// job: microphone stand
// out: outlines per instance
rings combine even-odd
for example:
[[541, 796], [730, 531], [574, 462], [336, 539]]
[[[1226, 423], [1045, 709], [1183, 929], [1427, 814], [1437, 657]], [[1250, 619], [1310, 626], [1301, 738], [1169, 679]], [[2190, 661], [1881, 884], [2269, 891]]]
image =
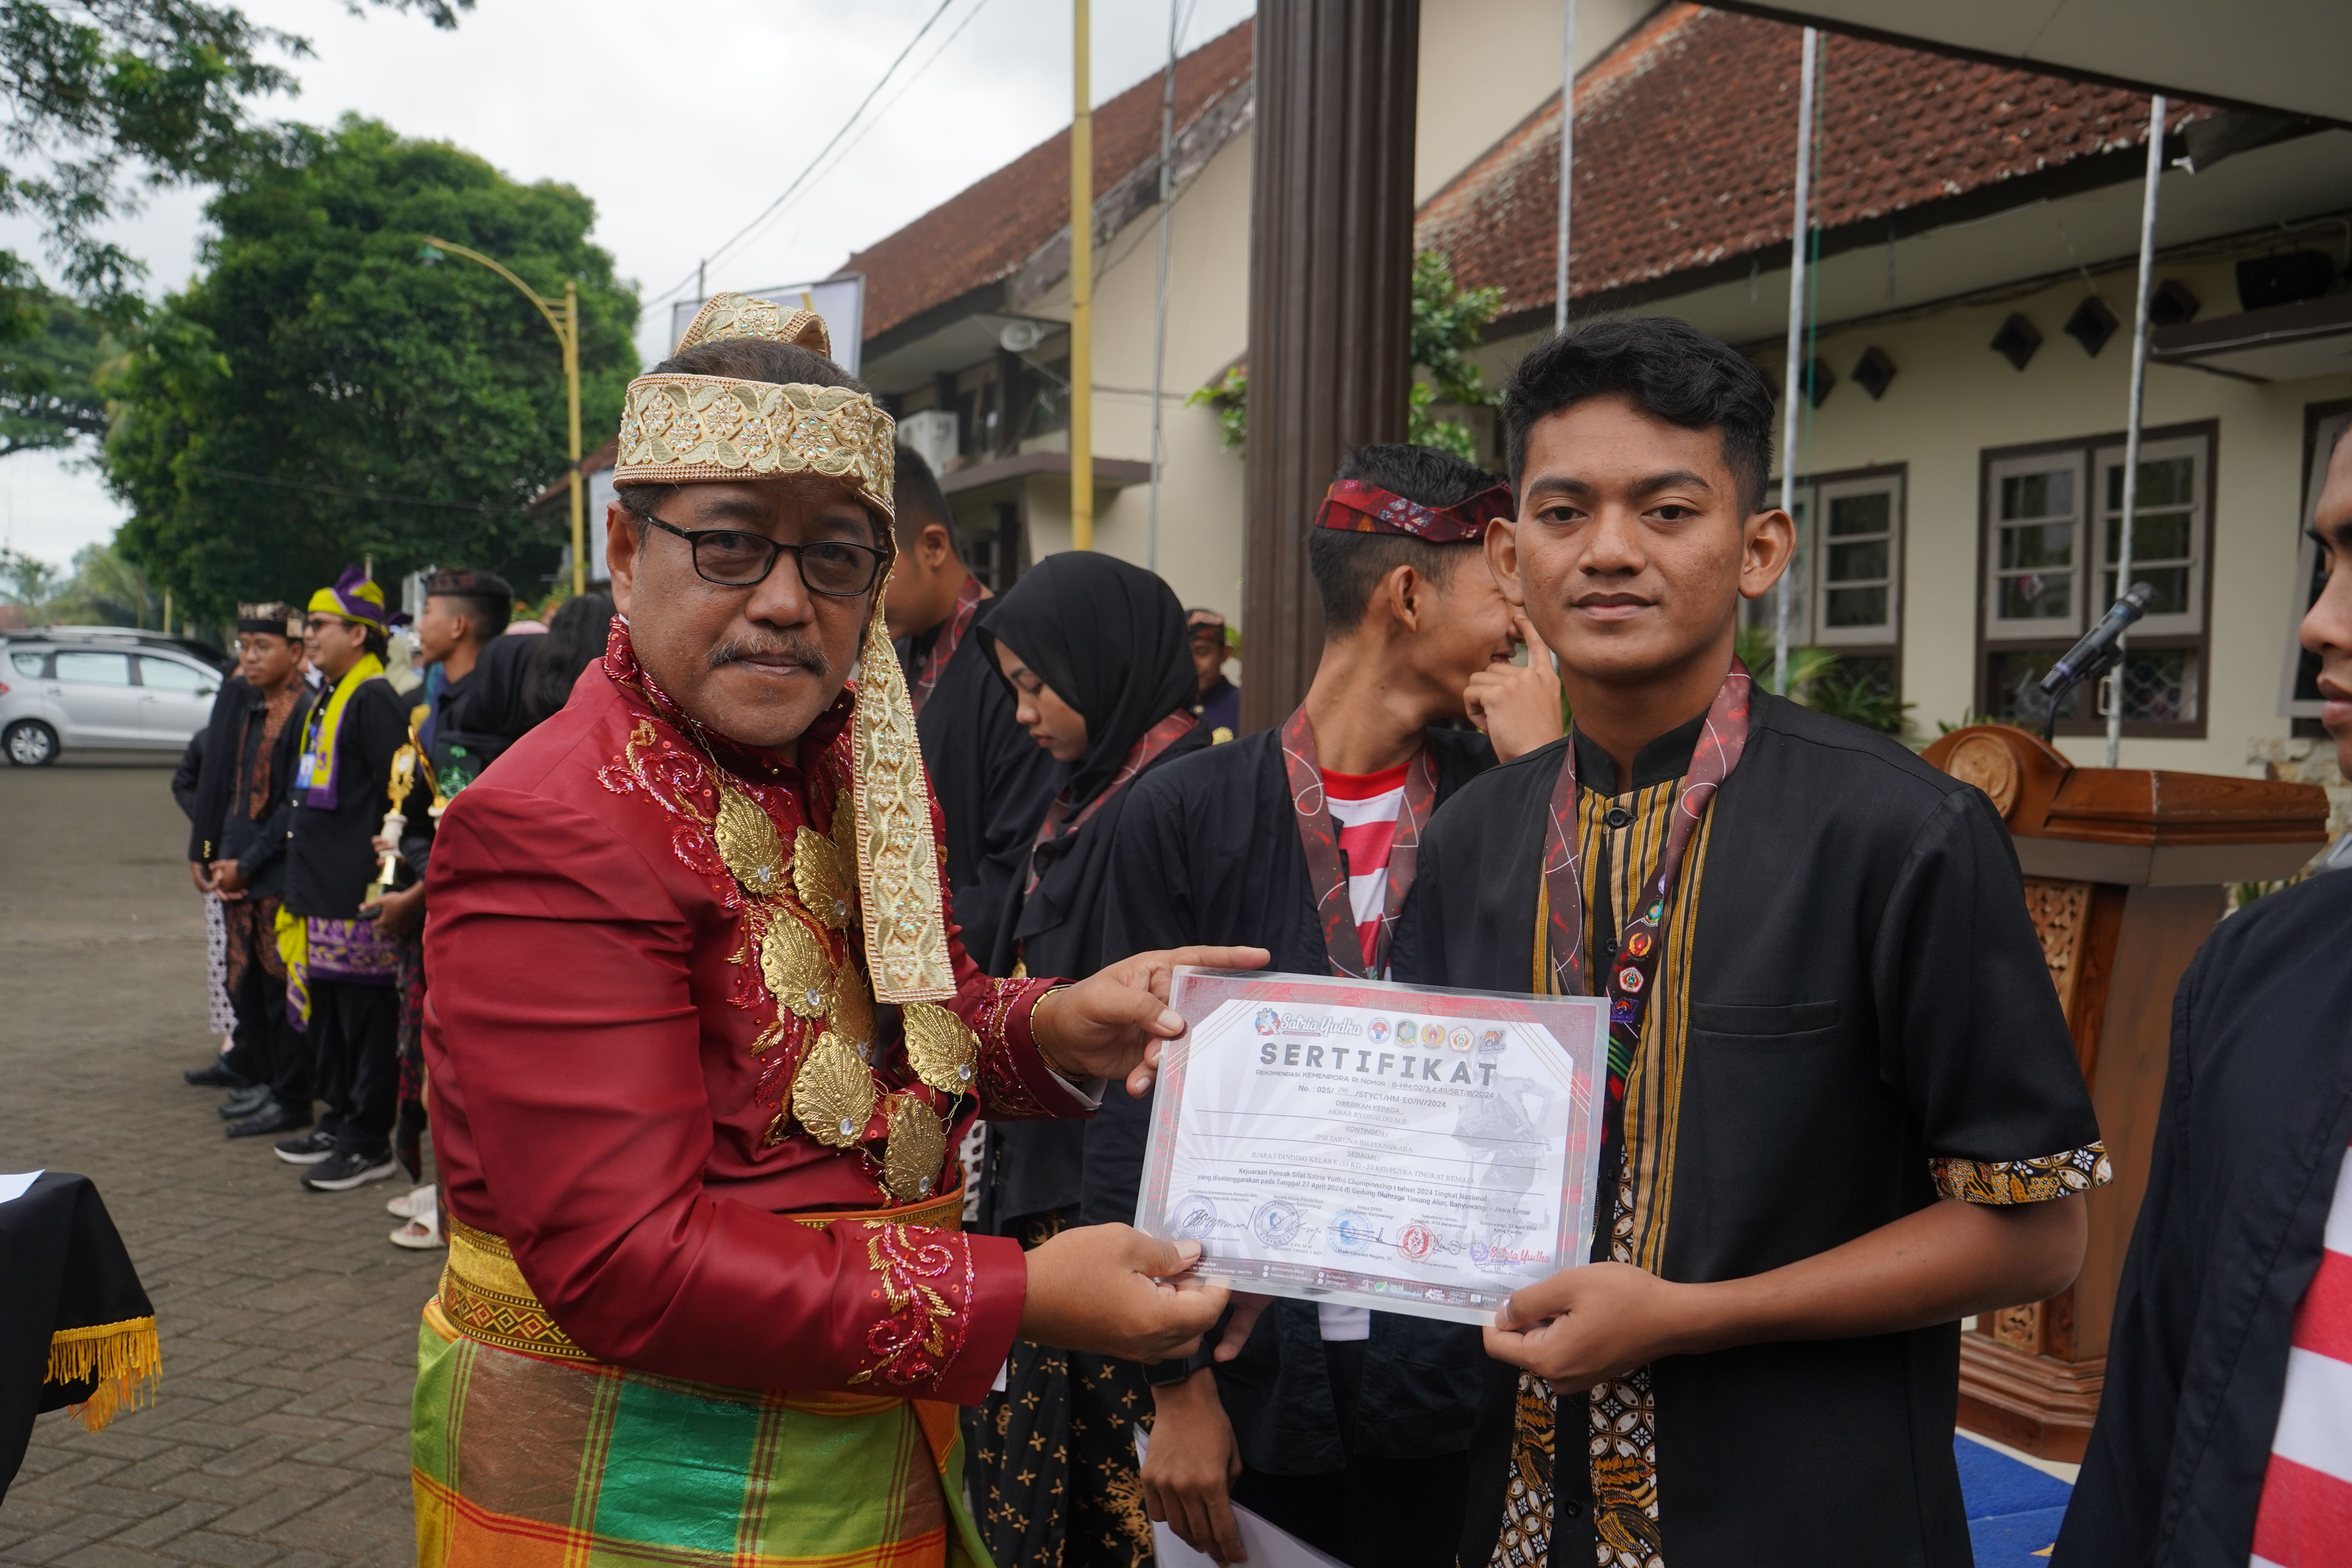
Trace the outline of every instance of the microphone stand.
[[2077, 686], [2105, 675], [2120, 662], [2123, 654], [2118, 642], [2126, 629], [2144, 616], [2157, 592], [2151, 584], [2141, 582], [2133, 584], [2095, 627], [2055, 662], [2038, 685], [2048, 702], [2041, 736], [2046, 745], [2053, 743], [2055, 724], [2063, 700]]

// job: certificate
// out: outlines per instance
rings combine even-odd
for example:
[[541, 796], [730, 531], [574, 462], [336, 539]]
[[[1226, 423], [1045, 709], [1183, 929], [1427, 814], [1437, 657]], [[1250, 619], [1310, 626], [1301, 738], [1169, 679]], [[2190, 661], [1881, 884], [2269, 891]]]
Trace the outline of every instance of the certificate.
[[1135, 1224], [1148, 1234], [1201, 1243], [1200, 1272], [1245, 1290], [1485, 1324], [1512, 1290], [1590, 1258], [1601, 1131], [1608, 1006], [1604, 998], [1514, 995], [1338, 978], [1178, 968], [1170, 1001], [1191, 1026], [1162, 1058]]

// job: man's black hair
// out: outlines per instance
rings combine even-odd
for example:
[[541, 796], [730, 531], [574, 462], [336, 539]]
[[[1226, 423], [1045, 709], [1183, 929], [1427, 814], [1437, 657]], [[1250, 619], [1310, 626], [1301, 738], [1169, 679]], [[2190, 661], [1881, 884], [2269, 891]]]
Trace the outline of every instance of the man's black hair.
[[1759, 370], [1731, 345], [1671, 317], [1646, 317], [1593, 322], [1534, 348], [1516, 367], [1503, 394], [1502, 415], [1509, 470], [1516, 488], [1523, 478], [1530, 433], [1536, 423], [1591, 397], [1622, 395], [1657, 418], [1686, 428], [1719, 430], [1726, 461], [1740, 488], [1739, 504], [1748, 514], [1762, 510], [1765, 481], [1771, 464], [1775, 395]]
[[962, 559], [956, 537], [952, 511], [930, 466], [919, 453], [903, 444], [897, 447], [894, 484], [895, 530], [898, 552], [903, 555], [911, 551], [926, 527], [937, 522], [945, 531], [951, 555], [960, 563]]
[[[1360, 532], [1309, 527], [1308, 560], [1321, 605], [1327, 636], [1342, 636], [1361, 624], [1377, 584], [1399, 565], [1410, 565], [1435, 585], [1444, 585], [1459, 562], [1482, 549], [1477, 541], [1442, 544], [1389, 532]], [[1336, 479], [1367, 481], [1420, 504], [1444, 509], [1464, 501], [1497, 483], [1496, 478], [1461, 458], [1433, 448], [1403, 444], [1373, 444], [1358, 448], [1341, 465]]]
[[455, 600], [460, 612], [469, 618], [478, 641], [485, 642], [503, 633], [511, 619], [513, 594], [509, 584], [493, 573], [447, 569], [432, 574], [423, 585], [425, 598], [444, 597]]
[[[866, 394], [867, 387], [828, 358], [799, 345], [762, 339], [737, 338], [696, 344], [655, 365], [647, 374], [707, 375], [774, 384], [843, 387]], [[637, 537], [642, 541], [649, 520], [683, 487], [672, 484], [620, 486], [615, 492], [616, 502], [634, 519]], [[876, 543], [887, 543], [877, 525]]]

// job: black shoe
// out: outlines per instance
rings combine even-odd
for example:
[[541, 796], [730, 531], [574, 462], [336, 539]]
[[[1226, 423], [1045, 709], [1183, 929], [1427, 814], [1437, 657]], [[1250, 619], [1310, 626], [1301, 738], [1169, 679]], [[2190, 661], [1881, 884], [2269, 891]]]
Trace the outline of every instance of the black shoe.
[[271, 1102], [273, 1096], [268, 1087], [264, 1085], [253, 1085], [232, 1091], [217, 1109], [219, 1115], [226, 1121], [238, 1121], [250, 1116]]
[[256, 1113], [229, 1123], [226, 1131], [226, 1137], [236, 1139], [308, 1129], [312, 1123], [312, 1116], [308, 1106], [295, 1107], [272, 1100]]
[[248, 1080], [218, 1059], [205, 1067], [184, 1072], [184, 1081], [193, 1087], [232, 1089], [240, 1089], [247, 1086]]
[[317, 1167], [300, 1182], [307, 1190], [317, 1192], [337, 1192], [349, 1190], [373, 1182], [389, 1179], [398, 1168], [394, 1156], [387, 1151], [380, 1153], [365, 1154], [349, 1152], [338, 1152]]
[[299, 1165], [315, 1165], [327, 1161], [336, 1153], [336, 1145], [332, 1137], [321, 1130], [315, 1129], [300, 1136], [281, 1142], [273, 1147], [277, 1156], [287, 1163]]

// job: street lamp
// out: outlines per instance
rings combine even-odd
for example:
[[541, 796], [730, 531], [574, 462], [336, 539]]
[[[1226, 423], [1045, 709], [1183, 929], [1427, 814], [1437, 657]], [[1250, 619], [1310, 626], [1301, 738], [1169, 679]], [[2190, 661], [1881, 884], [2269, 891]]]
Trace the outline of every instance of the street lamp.
[[417, 255], [425, 265], [437, 265], [444, 251], [469, 259], [497, 273], [526, 296], [546, 319], [561, 344], [567, 392], [570, 469], [570, 510], [572, 591], [575, 597], [585, 592], [584, 509], [582, 472], [581, 397], [578, 344], [578, 299], [576, 282], [567, 279], [561, 300], [545, 299], [508, 268], [485, 255], [463, 246], [427, 236]]

